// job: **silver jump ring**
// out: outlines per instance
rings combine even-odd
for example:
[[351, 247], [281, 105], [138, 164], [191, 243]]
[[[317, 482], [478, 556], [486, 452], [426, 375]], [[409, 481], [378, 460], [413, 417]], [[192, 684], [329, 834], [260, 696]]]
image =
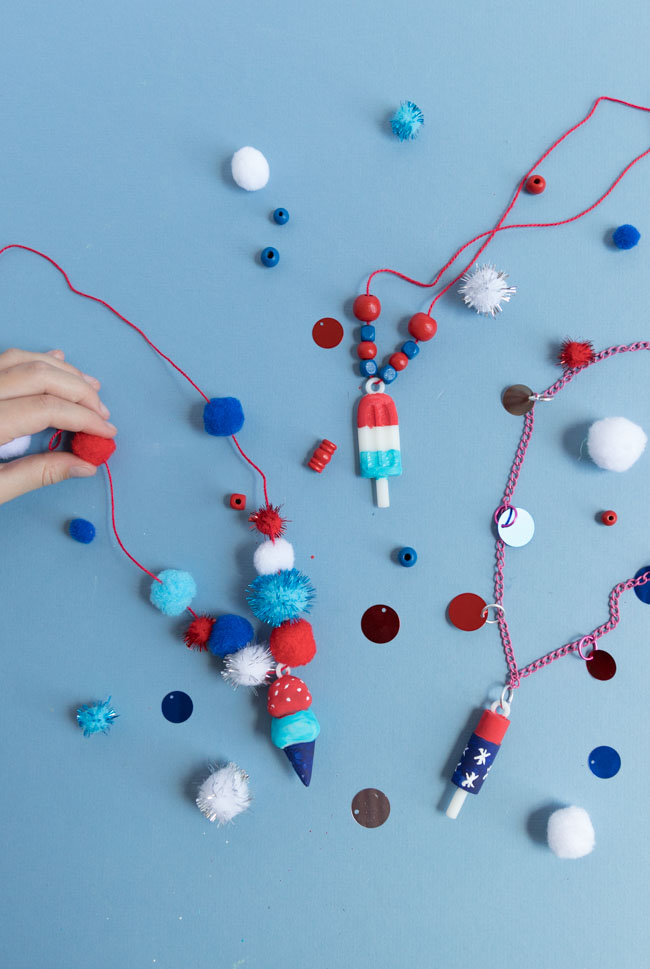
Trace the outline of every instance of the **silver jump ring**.
[[[488, 612], [490, 608], [494, 608], [500, 610], [503, 617], [505, 617], [505, 610], [503, 606], [497, 603], [493, 603], [485, 606], [481, 611], [481, 616], [487, 616]], [[490, 619], [486, 618], [486, 623], [491, 624], [497, 623], [500, 619]]]

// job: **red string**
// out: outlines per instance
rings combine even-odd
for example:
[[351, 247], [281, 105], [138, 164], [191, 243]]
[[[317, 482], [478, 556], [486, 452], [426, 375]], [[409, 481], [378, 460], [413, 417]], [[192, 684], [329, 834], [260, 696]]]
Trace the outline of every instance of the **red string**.
[[261, 476], [263, 483], [263, 488], [266, 506], [269, 507], [270, 504], [267, 491], [267, 480], [264, 473], [245, 453], [242, 449], [235, 435], [233, 433], [232, 439], [241, 455]]

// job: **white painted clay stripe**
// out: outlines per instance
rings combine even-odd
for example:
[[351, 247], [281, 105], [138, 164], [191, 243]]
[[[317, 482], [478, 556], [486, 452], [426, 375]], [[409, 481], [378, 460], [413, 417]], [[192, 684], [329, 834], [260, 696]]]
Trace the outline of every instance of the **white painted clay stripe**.
[[385, 426], [372, 428], [368, 427], [358, 427], [358, 433], [359, 451], [379, 451], [400, 450], [399, 425], [389, 425]]

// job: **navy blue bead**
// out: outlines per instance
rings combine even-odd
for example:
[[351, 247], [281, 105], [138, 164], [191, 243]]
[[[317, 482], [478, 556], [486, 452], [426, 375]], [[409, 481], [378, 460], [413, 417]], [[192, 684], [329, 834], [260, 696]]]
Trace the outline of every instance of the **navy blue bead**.
[[398, 551], [398, 560], [401, 565], [405, 567], [411, 567], [417, 563], [417, 552], [411, 547], [404, 547]]
[[273, 218], [275, 222], [279, 225], [283, 225], [288, 222], [290, 217], [289, 213], [286, 209], [282, 208], [276, 208], [273, 213]]
[[274, 247], [268, 247], [261, 251], [260, 257], [263, 264], [268, 267], [273, 267], [277, 265], [279, 261], [279, 253]]
[[360, 361], [360, 371], [363, 377], [372, 377], [377, 374], [378, 368], [374, 359], [370, 359]]
[[397, 372], [391, 365], [386, 365], [379, 369], [379, 376], [382, 381], [386, 384], [392, 383], [397, 377]]
[[361, 341], [366, 341], [373, 342], [375, 339], [375, 329], [374, 325], [368, 324], [361, 326], [360, 337]]
[[81, 543], [88, 544], [94, 540], [96, 532], [95, 527], [89, 520], [78, 518], [72, 520], [69, 524], [69, 533], [72, 538]]
[[420, 348], [416, 342], [409, 340], [402, 345], [401, 350], [409, 359], [413, 359], [420, 352]]

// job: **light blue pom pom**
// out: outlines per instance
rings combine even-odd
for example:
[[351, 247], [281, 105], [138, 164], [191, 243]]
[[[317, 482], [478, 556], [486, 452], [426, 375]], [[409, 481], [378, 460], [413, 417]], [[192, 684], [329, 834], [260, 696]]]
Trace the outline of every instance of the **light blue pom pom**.
[[251, 610], [256, 617], [275, 628], [288, 620], [298, 619], [301, 612], [308, 612], [315, 595], [315, 591], [308, 578], [297, 569], [292, 569], [258, 576], [249, 586], [247, 598]]
[[193, 578], [188, 572], [169, 569], [159, 573], [158, 577], [159, 581], [154, 581], [151, 586], [150, 597], [152, 604], [165, 614], [171, 616], [180, 615], [191, 603], [197, 592], [196, 584]]
[[119, 716], [110, 706], [111, 697], [109, 696], [106, 701], [93, 705], [83, 705], [77, 711], [77, 721], [85, 737], [87, 737], [99, 732], [108, 733], [111, 724]]
[[394, 134], [398, 137], [400, 141], [411, 140], [415, 138], [424, 122], [424, 116], [420, 108], [414, 103], [410, 101], [406, 101], [401, 103], [391, 120], [391, 127]]

